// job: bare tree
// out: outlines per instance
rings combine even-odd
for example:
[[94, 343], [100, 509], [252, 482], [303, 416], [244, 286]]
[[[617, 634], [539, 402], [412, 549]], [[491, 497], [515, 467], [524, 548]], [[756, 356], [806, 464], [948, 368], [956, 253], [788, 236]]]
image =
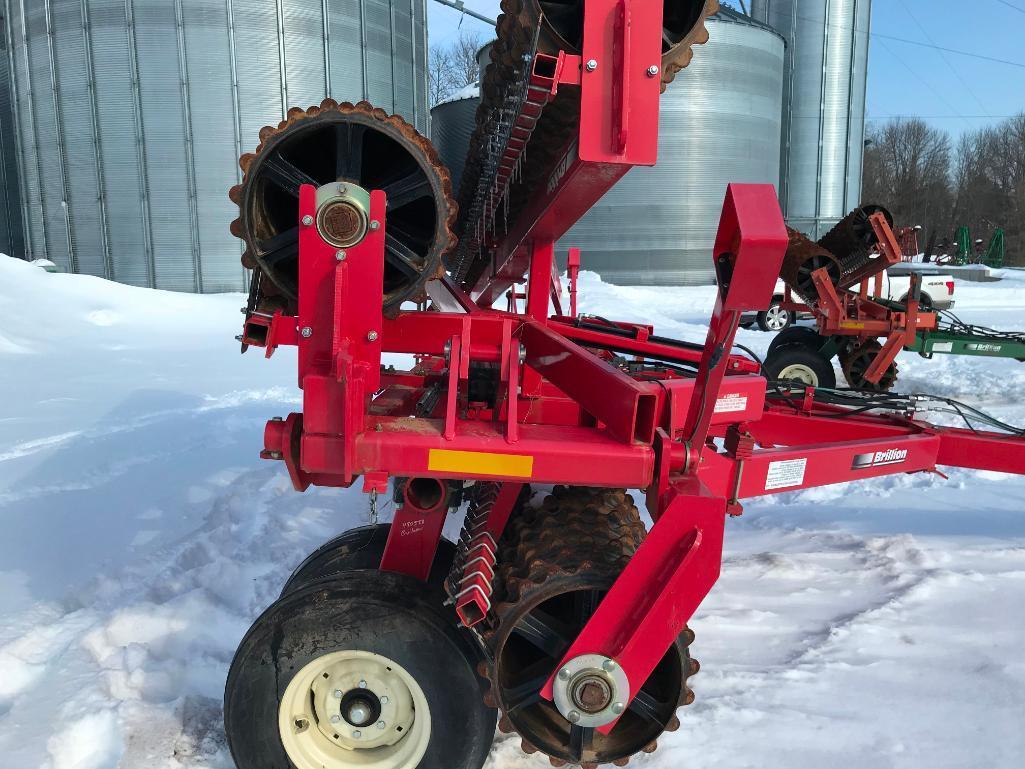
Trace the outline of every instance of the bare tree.
[[451, 96], [458, 86], [454, 85], [457, 81], [456, 70], [451, 48], [438, 45], [432, 45], [429, 50], [428, 76], [429, 98], [431, 108]]
[[483, 36], [475, 30], [462, 30], [455, 41], [447, 45], [432, 45], [429, 52], [429, 94], [432, 107], [449, 98], [460, 89], [478, 82], [479, 76], [479, 68], [477, 62], [477, 53], [483, 45]]
[[919, 120], [892, 120], [870, 131], [865, 156], [863, 199], [867, 202], [879, 203], [889, 207], [899, 224], [923, 226], [927, 231], [940, 233], [941, 240], [951, 232], [953, 201], [951, 182], [951, 143], [948, 135]]
[[484, 44], [484, 38], [477, 30], [462, 30], [458, 38], [451, 46], [451, 52], [456, 78], [460, 88], [476, 83], [479, 79], [480, 73], [477, 58], [477, 54]]

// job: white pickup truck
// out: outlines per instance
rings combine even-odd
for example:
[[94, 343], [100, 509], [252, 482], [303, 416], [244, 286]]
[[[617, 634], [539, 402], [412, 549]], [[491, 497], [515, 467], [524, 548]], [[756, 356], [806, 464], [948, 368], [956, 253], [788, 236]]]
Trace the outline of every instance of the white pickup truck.
[[[785, 285], [781, 279], [776, 285], [772, 303], [765, 312], [746, 314], [742, 317], [742, 325], [746, 327], [756, 326], [766, 332], [779, 332], [789, 327], [794, 321], [793, 313], [783, 308]], [[922, 273], [921, 301], [920, 308], [926, 311], [951, 309], [954, 305], [955, 281], [953, 275]], [[881, 298], [896, 301], [904, 301], [910, 290], [911, 272], [902, 270], [899, 274], [890, 274], [890, 271], [884, 272]]]

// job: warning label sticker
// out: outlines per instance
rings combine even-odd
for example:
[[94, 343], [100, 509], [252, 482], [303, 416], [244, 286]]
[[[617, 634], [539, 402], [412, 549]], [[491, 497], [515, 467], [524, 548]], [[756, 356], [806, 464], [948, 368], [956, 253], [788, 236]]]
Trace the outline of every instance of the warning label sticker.
[[808, 458], [795, 459], [773, 462], [769, 464], [765, 486], [765, 490], [771, 490], [801, 486], [804, 482]]
[[945, 352], [949, 353], [953, 351], [953, 342], [938, 342], [932, 345], [932, 352]]
[[714, 413], [728, 413], [743, 412], [747, 410], [748, 400], [748, 396], [738, 393], [733, 393], [722, 396], [717, 400]]

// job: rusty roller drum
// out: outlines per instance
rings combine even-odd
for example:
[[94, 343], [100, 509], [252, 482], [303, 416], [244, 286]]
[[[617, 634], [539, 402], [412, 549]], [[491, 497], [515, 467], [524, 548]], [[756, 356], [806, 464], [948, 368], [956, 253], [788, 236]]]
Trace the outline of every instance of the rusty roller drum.
[[525, 753], [544, 752], [553, 766], [578, 765], [589, 768], [604, 764], [626, 765], [635, 754], [653, 752], [662, 733], [680, 728], [677, 710], [695, 699], [687, 681], [700, 667], [688, 652], [695, 635], [686, 628], [624, 711], [609, 736], [586, 724], [588, 715], [616, 705], [615, 676], [600, 669], [574, 677], [574, 711], [566, 718], [538, 692], [645, 537], [645, 529], [633, 500], [624, 490], [557, 486], [539, 509], [523, 507], [513, 519], [501, 542], [491, 625], [482, 633], [491, 658], [480, 667], [488, 682], [485, 703], [500, 710], [499, 730], [518, 733]]
[[878, 205], [864, 205], [855, 209], [830, 230], [818, 243], [823, 248], [834, 255], [839, 260], [843, 277], [851, 274], [869, 261], [877, 246], [877, 238], [870, 222], [870, 216], [876, 213], [883, 213], [892, 228], [893, 218], [887, 209]]
[[[479, 186], [488, 169], [483, 168], [481, 149], [489, 139], [499, 135], [501, 121], [509, 117], [503, 109], [514, 94], [524, 75], [524, 58], [530, 55], [536, 34], [538, 52], [553, 55], [564, 50], [575, 55], [582, 50], [584, 0], [503, 0], [497, 27], [497, 39], [491, 49], [491, 63], [481, 75], [481, 101], [459, 191], [459, 202], [463, 216], [457, 230], [466, 240], [467, 228], [475, 225], [468, 218], [480, 193]], [[500, 215], [511, 224], [531, 199], [531, 193], [543, 184], [579, 123], [579, 94], [572, 89], [563, 89], [552, 103], [546, 107], [526, 149], [518, 183], [509, 190], [508, 209]], [[705, 20], [719, 9], [719, 0], [663, 0], [662, 90], [692, 60], [693, 46], [709, 40]], [[478, 254], [449, 264], [456, 278], [466, 284], [472, 284], [487, 260]]]
[[[453, 199], [449, 175], [432, 145], [403, 119], [366, 104], [339, 103], [329, 99], [306, 110], [293, 108], [278, 126], [261, 129], [258, 149], [240, 159], [244, 180], [228, 194], [240, 209], [240, 217], [231, 225], [232, 232], [246, 243], [243, 265], [262, 272], [261, 289], [265, 295], [277, 297], [292, 309], [298, 296], [298, 194], [302, 183], [321, 187], [335, 182], [351, 185], [357, 194], [378, 188], [387, 194], [386, 246], [383, 303], [386, 311], [395, 310], [404, 302], [423, 299], [425, 282], [441, 274], [443, 259], [457, 242], [452, 230], [458, 210]], [[341, 203], [324, 209], [318, 225], [327, 240], [341, 247], [352, 245], [365, 231], [363, 213], [352, 205]]]
[[834, 255], [799, 231], [788, 227], [789, 242], [781, 272], [781, 277], [788, 286], [806, 301], [812, 302], [818, 295], [811, 276], [818, 270], [824, 268], [828, 269], [830, 280], [834, 285], [839, 282], [841, 275], [841, 265]]

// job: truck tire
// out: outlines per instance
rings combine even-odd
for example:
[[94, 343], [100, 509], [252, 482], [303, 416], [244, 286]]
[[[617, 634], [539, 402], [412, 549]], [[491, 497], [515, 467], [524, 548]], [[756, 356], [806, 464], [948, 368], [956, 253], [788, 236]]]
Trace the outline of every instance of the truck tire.
[[780, 332], [785, 330], [791, 326], [794, 320], [794, 315], [791, 311], [786, 310], [781, 307], [782, 301], [779, 297], [775, 297], [767, 310], [758, 313], [756, 322], [759, 328], [764, 332]]

